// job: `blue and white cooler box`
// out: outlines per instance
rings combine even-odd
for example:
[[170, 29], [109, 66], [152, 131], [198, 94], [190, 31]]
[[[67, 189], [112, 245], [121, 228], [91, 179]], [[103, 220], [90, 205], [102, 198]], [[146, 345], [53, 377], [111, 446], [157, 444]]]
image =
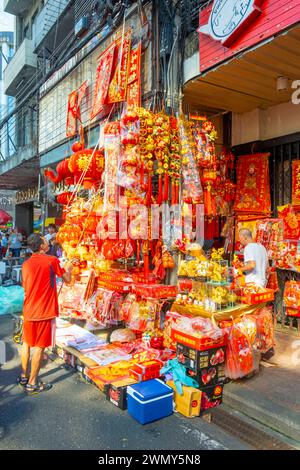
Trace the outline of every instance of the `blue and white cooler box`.
[[163, 418], [173, 414], [173, 389], [167, 385], [162, 381], [158, 379], [154, 379], [133, 385], [127, 387], [127, 391], [128, 413], [135, 419], [142, 424], [146, 424]]

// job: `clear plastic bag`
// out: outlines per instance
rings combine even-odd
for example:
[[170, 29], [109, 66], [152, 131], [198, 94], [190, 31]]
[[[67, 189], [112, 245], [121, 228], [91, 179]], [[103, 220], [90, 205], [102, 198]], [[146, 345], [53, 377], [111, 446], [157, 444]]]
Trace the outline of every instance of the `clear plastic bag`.
[[16, 314], [21, 313], [23, 309], [24, 297], [24, 289], [19, 286], [11, 286], [7, 287], [0, 287], [0, 315], [11, 314]]

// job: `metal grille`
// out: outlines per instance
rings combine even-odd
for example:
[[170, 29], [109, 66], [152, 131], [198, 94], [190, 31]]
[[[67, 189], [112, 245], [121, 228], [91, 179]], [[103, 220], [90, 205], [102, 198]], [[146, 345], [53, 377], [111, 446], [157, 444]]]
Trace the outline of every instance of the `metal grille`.
[[300, 158], [300, 140], [297, 141], [273, 146], [269, 150], [271, 155], [270, 160], [271, 185], [272, 201], [272, 208], [276, 216], [277, 211], [277, 207], [286, 204], [291, 203], [292, 193], [292, 161]]
[[95, 4], [96, 3], [95, 0], [76, 0], [75, 5], [75, 23], [76, 23], [84, 16], [92, 12]]
[[195, 31], [199, 26], [199, 18], [200, 10], [205, 7], [213, 1], [211, 0], [181, 0], [182, 20], [183, 24], [188, 32]]

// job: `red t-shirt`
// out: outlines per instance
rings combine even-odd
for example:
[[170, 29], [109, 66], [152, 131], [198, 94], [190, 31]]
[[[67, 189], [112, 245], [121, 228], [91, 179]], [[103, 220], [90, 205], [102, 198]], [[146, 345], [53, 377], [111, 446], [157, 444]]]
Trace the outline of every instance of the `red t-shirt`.
[[56, 280], [56, 276], [61, 277], [66, 271], [60, 267], [59, 260], [55, 257], [43, 254], [33, 254], [30, 259], [23, 263], [22, 272], [23, 285], [25, 292], [25, 297], [23, 311], [24, 319], [30, 321], [38, 321], [50, 319], [57, 317], [59, 313]]

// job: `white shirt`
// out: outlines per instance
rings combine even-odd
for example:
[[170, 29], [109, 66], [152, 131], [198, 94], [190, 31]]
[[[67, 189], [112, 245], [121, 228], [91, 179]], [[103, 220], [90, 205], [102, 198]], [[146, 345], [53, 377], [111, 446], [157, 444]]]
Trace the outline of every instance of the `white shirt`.
[[45, 239], [46, 239], [49, 244], [51, 240], [55, 238], [56, 234], [54, 234], [56, 233], [52, 234], [49, 233], [45, 235]]
[[251, 261], [255, 261], [256, 267], [250, 272], [246, 276], [246, 283], [254, 283], [262, 287], [266, 287], [267, 281], [266, 274], [268, 266], [268, 255], [266, 250], [264, 246], [260, 244], [256, 243], [250, 243], [245, 247], [244, 254], [244, 258], [245, 264]]

